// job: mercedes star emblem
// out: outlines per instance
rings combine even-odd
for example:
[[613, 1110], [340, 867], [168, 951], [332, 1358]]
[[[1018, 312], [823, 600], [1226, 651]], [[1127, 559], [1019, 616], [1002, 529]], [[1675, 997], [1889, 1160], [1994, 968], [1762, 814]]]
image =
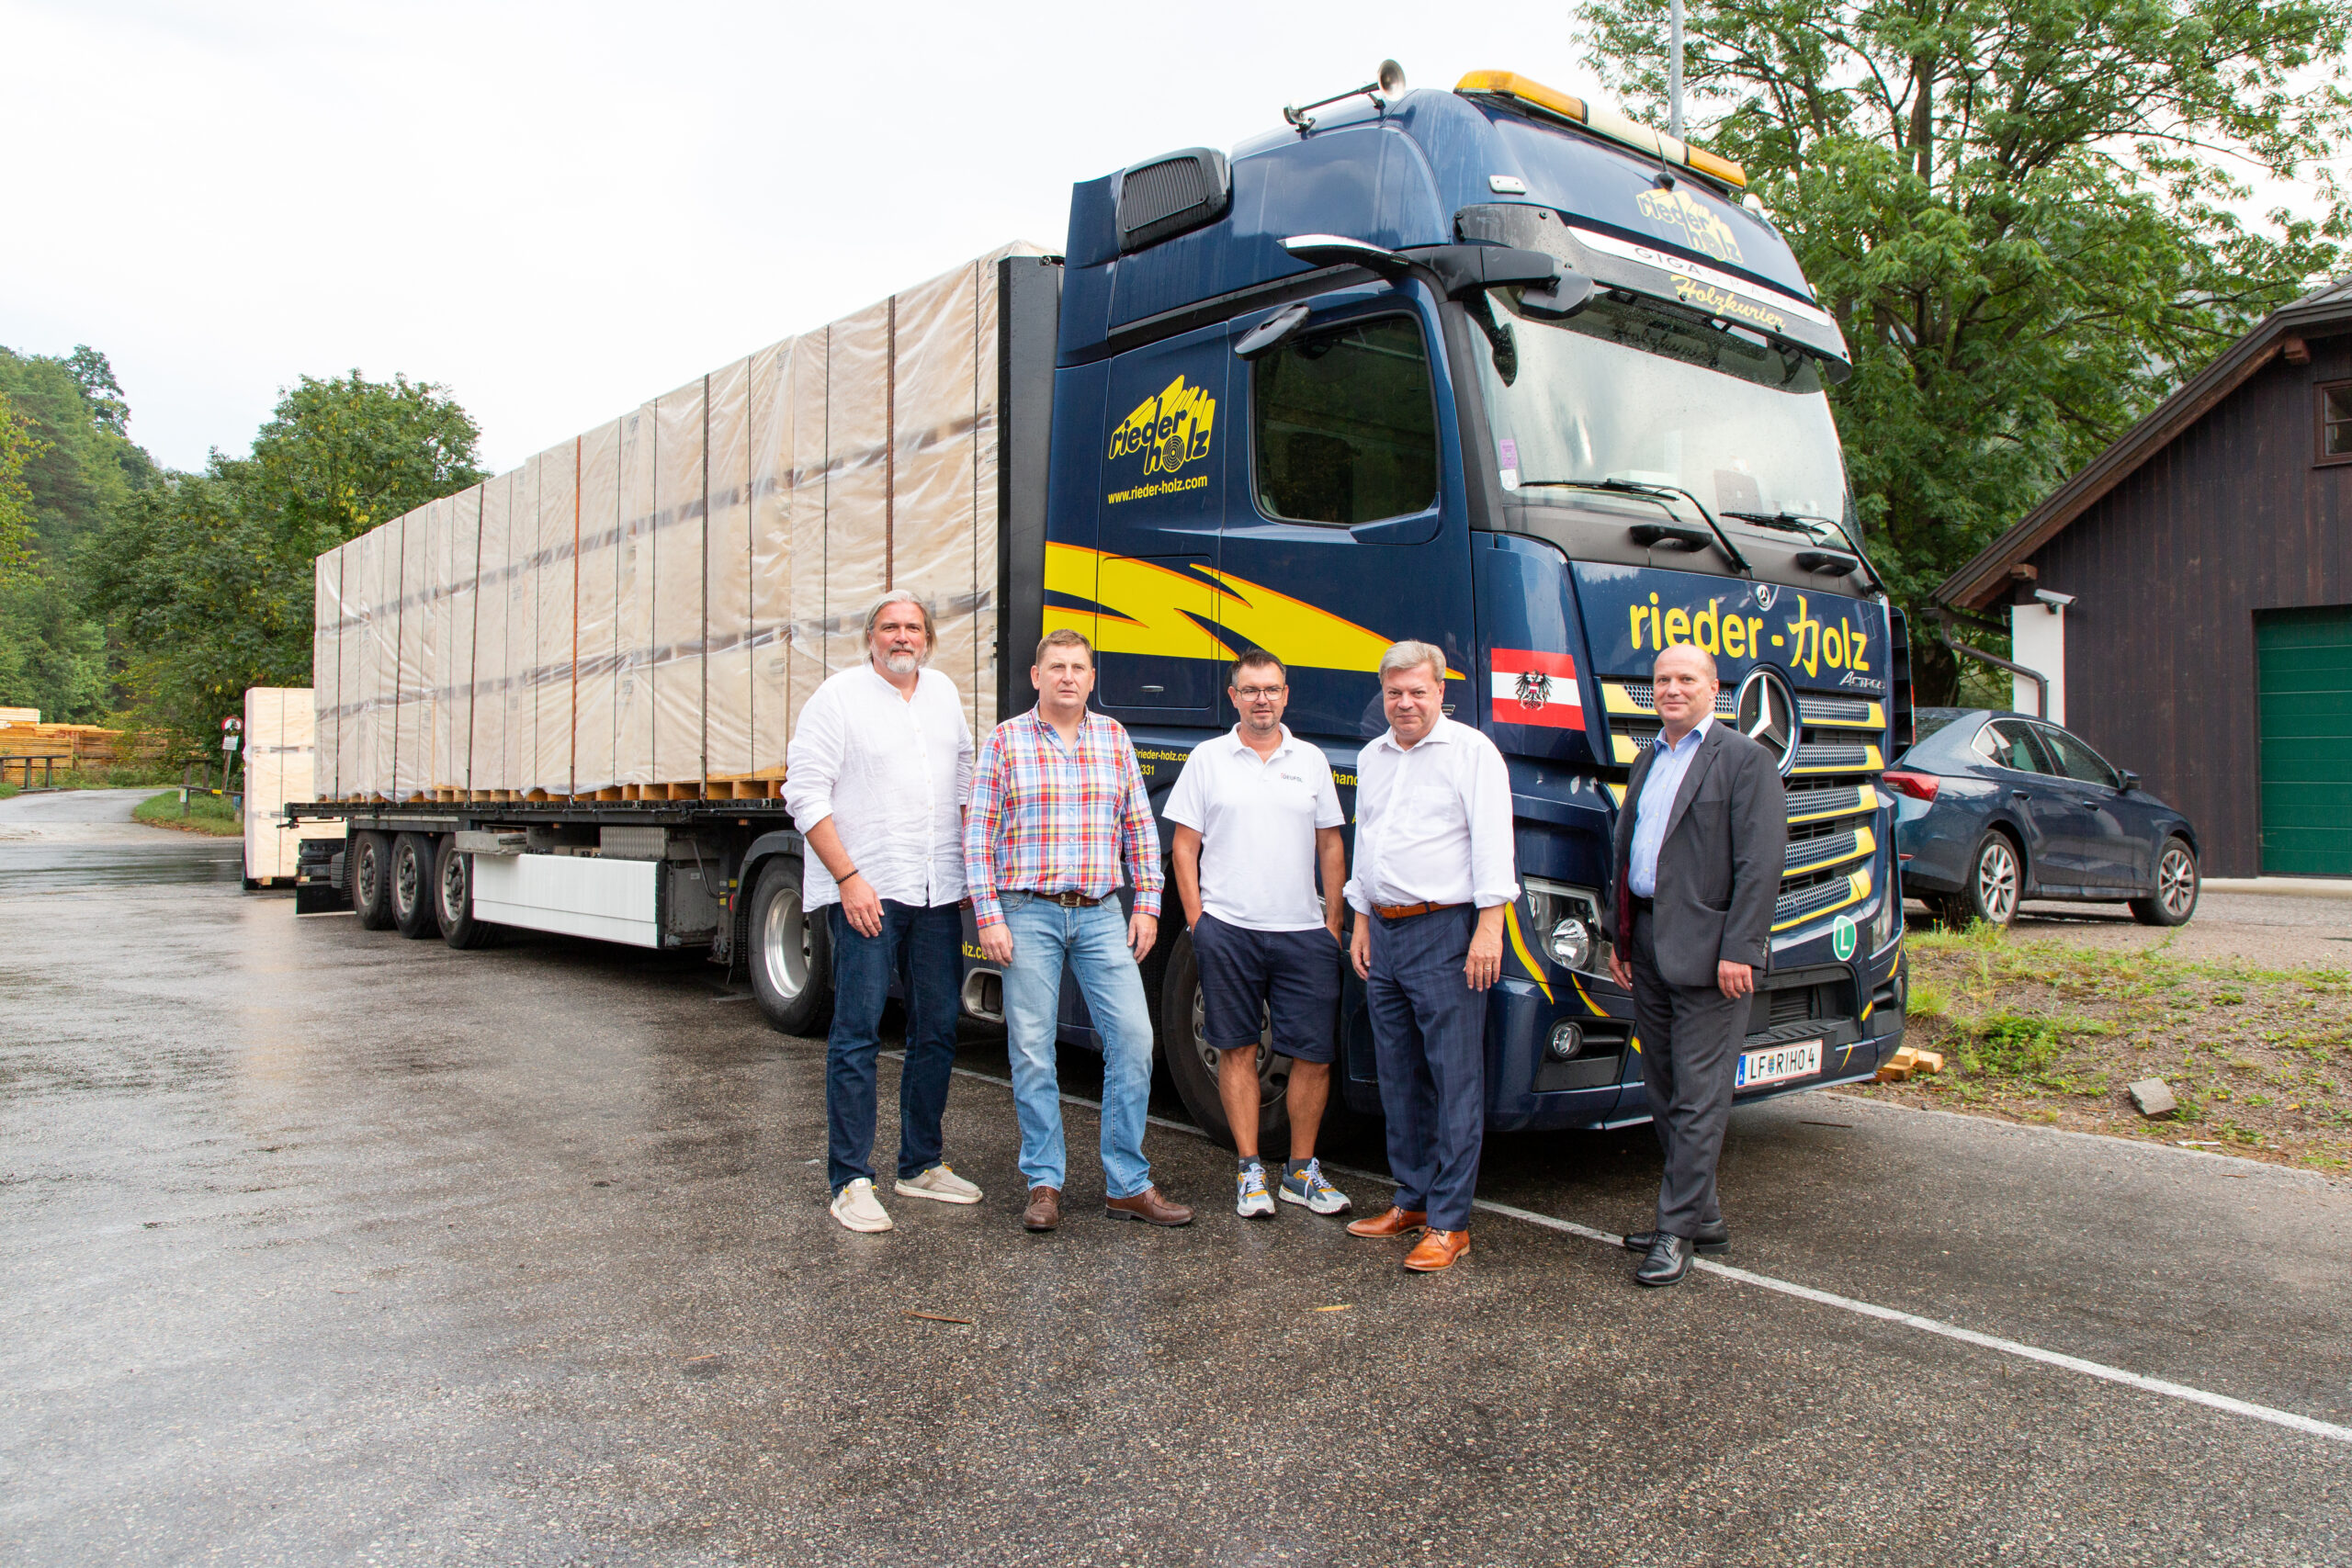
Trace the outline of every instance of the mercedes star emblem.
[[1750, 673], [1739, 688], [1736, 705], [1736, 720], [1741, 732], [1765, 748], [1772, 755], [1781, 774], [1787, 774], [1794, 762], [1798, 742], [1798, 711], [1795, 697], [1784, 680], [1773, 670], [1758, 668]]

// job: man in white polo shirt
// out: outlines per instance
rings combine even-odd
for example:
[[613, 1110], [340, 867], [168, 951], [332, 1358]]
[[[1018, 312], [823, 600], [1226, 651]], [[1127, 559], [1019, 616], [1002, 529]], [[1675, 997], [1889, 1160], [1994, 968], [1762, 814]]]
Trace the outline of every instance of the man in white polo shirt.
[[1173, 870], [1198, 963], [1206, 1043], [1220, 1053], [1219, 1095], [1238, 1148], [1237, 1212], [1245, 1218], [1270, 1217], [1277, 1211], [1259, 1153], [1260, 1089], [1257, 1065], [1262, 1018], [1271, 1018], [1272, 1049], [1292, 1060], [1286, 1092], [1292, 1152], [1279, 1186], [1281, 1199], [1327, 1215], [1344, 1213], [1350, 1201], [1324, 1179], [1313, 1149], [1329, 1090], [1340, 982], [1344, 820], [1328, 759], [1318, 748], [1295, 739], [1281, 722], [1287, 700], [1286, 670], [1273, 655], [1254, 649], [1236, 661], [1227, 693], [1240, 717], [1235, 730], [1198, 745], [1189, 756], [1163, 814], [1174, 825]]

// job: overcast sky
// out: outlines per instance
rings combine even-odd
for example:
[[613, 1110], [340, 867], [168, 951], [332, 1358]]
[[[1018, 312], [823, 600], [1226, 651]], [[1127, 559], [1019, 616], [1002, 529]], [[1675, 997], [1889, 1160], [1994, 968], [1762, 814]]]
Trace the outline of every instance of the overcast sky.
[[1447, 86], [1474, 67], [1509, 68], [1578, 94], [1594, 94], [1567, 4], [1245, 3], [616, 5], [38, 3], [0, 0], [0, 144], [8, 148], [7, 238], [0, 246], [0, 345], [58, 355], [85, 342], [108, 354], [132, 409], [131, 434], [165, 465], [195, 469], [213, 446], [239, 453], [297, 375], [404, 374], [446, 385], [482, 426], [484, 462], [496, 470], [786, 334], [824, 322], [1012, 239], [1062, 248], [1069, 186], [1161, 151], [1235, 142], [1278, 125], [1280, 106], [1353, 87], [1393, 55], [1416, 86]]

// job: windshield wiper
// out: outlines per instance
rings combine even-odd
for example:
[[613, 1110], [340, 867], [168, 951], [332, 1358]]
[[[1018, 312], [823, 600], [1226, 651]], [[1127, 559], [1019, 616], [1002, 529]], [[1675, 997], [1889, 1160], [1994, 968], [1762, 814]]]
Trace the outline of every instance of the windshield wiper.
[[1611, 479], [1596, 481], [1564, 479], [1521, 479], [1521, 488], [1569, 488], [1645, 496], [1654, 499], [1668, 495], [1679, 496], [1690, 502], [1706, 523], [1719, 548], [1736, 570], [1753, 576], [1751, 566], [1703, 503], [1692, 492], [1677, 486]]
[[1830, 519], [1786, 511], [1770, 514], [1725, 509], [1719, 514], [1762, 526], [1793, 532], [1801, 532], [1811, 539], [1819, 540], [1822, 536], [1816, 525], [1834, 524]]

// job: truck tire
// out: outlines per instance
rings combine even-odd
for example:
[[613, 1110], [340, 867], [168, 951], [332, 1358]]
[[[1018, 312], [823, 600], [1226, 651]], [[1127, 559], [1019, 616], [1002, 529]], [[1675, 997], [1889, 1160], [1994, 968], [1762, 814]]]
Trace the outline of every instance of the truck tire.
[[472, 909], [472, 855], [457, 852], [453, 836], [442, 840], [433, 881], [435, 921], [446, 944], [453, 949], [469, 950], [488, 946], [496, 940], [497, 927], [475, 918]]
[[2196, 854], [2182, 836], [2168, 836], [2157, 856], [2156, 890], [2153, 897], [2131, 899], [2129, 906], [2136, 920], [2148, 926], [2173, 927], [2186, 923], [2194, 913], [2201, 889], [2201, 880]]
[[393, 923], [402, 936], [421, 940], [438, 934], [434, 895], [435, 840], [431, 835], [404, 831], [394, 840], [390, 860], [390, 896]]
[[757, 1001], [769, 1024], [780, 1032], [808, 1038], [821, 1037], [829, 1027], [831, 997], [829, 923], [823, 919], [808, 919], [803, 900], [802, 863], [797, 857], [780, 856], [765, 863], [753, 892], [749, 922], [748, 964]]
[[[1180, 929], [1170, 950], [1160, 991], [1162, 1047], [1171, 1080], [1193, 1120], [1213, 1138], [1231, 1147], [1234, 1143], [1232, 1129], [1217, 1090], [1218, 1055], [1203, 1039], [1203, 1008], [1198, 965], [1190, 931]], [[1286, 1154], [1289, 1127], [1286, 1096], [1291, 1059], [1273, 1054], [1262, 1035], [1257, 1055], [1260, 1099], [1259, 1149], [1278, 1158]], [[1336, 1087], [1327, 1122], [1340, 1110]]]
[[349, 861], [348, 886], [360, 927], [372, 931], [390, 930], [394, 923], [390, 900], [391, 845], [390, 836], [371, 829], [353, 833], [348, 850]]

